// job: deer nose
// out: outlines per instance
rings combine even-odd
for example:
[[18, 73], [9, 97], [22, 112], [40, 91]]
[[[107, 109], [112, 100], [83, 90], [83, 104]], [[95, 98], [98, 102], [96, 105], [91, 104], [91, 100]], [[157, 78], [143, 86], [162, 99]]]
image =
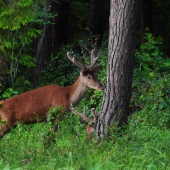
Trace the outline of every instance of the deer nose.
[[103, 89], [104, 89], [102, 84], [100, 84], [99, 89], [98, 87], [99, 91], [103, 91]]

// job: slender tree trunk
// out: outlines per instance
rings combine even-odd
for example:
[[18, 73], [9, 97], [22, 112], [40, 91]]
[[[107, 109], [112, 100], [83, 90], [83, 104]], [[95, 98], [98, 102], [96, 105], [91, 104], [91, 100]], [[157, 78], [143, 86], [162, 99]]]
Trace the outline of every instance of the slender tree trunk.
[[115, 123], [118, 123], [118, 125], [122, 125], [126, 121], [129, 114], [129, 105], [131, 96], [134, 58], [135, 51], [137, 30], [139, 17], [140, 5], [140, 0], [110, 0], [110, 17], [109, 44], [108, 46], [109, 50], [108, 65], [106, 85], [105, 94], [104, 93], [103, 103], [101, 111], [96, 129], [99, 137], [103, 137], [103, 135], [108, 134], [108, 128]]
[[45, 23], [41, 37], [39, 40], [37, 48], [37, 52], [36, 57], [37, 63], [35, 71], [34, 80], [34, 87], [35, 89], [38, 85], [38, 81], [41, 77], [42, 73], [41, 72], [45, 70], [47, 66], [47, 64], [51, 59], [51, 55], [56, 55], [60, 49], [62, 43], [66, 43], [67, 35], [67, 22], [68, 14], [67, 16], [68, 11], [69, 3], [65, 1], [61, 0], [60, 1], [46, 0], [46, 8], [48, 9], [48, 13], [47, 15], [50, 15], [51, 12], [54, 16], [57, 12], [58, 16], [51, 18], [48, 16], [45, 18]]
[[7, 72], [9, 64], [9, 60], [6, 56], [2, 54], [2, 56], [0, 56], [0, 95], [1, 93], [1, 89], [3, 91], [5, 89], [9, 87], [9, 79], [8, 81], [9, 78]]
[[[41, 38], [39, 40], [37, 47], [37, 51], [36, 58], [37, 62], [34, 77], [34, 87], [35, 89], [38, 85], [38, 81], [41, 71], [43, 71], [46, 67], [46, 65], [51, 58], [52, 44], [52, 25], [47, 22], [52, 22], [52, 19], [48, 18], [48, 15], [45, 19], [45, 23], [42, 34], [41, 33]], [[46, 8], [49, 9], [52, 4], [52, 0], [46, 0]], [[51, 12], [51, 9], [50, 11], [47, 12]]]

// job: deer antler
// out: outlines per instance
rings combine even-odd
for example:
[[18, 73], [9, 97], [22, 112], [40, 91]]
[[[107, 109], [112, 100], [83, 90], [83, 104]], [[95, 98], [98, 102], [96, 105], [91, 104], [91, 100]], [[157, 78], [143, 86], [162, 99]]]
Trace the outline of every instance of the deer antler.
[[100, 52], [96, 58], [95, 57], [95, 50], [94, 48], [91, 52], [91, 64], [88, 66], [86, 66], [82, 64], [77, 61], [76, 62], [75, 56], [72, 57], [70, 52], [67, 52], [67, 55], [68, 57], [74, 64], [83, 69], [88, 69], [96, 71], [96, 72], [100, 70], [102, 66], [103, 63], [97, 64], [99, 65], [94, 65], [101, 55], [101, 54]]
[[101, 55], [101, 53], [98, 54], [98, 57], [95, 58], [95, 50], [94, 48], [91, 52], [91, 66], [95, 66], [94, 65]]
[[72, 107], [70, 107], [71, 111], [76, 115], [80, 117], [84, 120], [89, 123], [95, 123], [96, 125], [98, 114], [97, 116], [96, 111], [93, 107], [91, 110], [93, 117], [94, 117], [93, 120], [89, 119], [86, 115], [86, 107], [84, 106], [83, 114], [79, 113]]
[[101, 69], [103, 63], [97, 64], [99, 65], [94, 65], [101, 55], [101, 54], [100, 52], [96, 58], [95, 57], [95, 50], [94, 48], [91, 52], [91, 63], [89, 67], [95, 70], [96, 71], [97, 71]]
[[[87, 122], [90, 123], [93, 121], [91, 120], [87, 117], [86, 117], [85, 113], [82, 114], [76, 111], [75, 108], [70, 108], [72, 112], [76, 115], [80, 117]], [[85, 106], [84, 109], [85, 111]]]
[[75, 56], [72, 57], [70, 52], [67, 52], [67, 55], [68, 57], [74, 64], [83, 69], [85, 69], [85, 66], [82, 64], [76, 61]]
[[94, 118], [93, 121], [96, 125], [97, 122], [97, 119], [98, 115], [96, 114], [96, 110], [93, 108], [92, 107], [91, 111]]

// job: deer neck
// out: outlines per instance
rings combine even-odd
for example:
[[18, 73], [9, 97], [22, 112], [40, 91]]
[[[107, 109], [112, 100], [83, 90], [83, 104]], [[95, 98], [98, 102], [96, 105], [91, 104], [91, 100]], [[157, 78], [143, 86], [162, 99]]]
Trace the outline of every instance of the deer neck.
[[73, 103], [71, 104], [76, 105], [84, 96], [88, 89], [88, 87], [82, 82], [81, 77], [80, 75], [79, 77], [75, 83], [71, 86], [70, 85], [71, 89], [71, 94], [70, 103]]

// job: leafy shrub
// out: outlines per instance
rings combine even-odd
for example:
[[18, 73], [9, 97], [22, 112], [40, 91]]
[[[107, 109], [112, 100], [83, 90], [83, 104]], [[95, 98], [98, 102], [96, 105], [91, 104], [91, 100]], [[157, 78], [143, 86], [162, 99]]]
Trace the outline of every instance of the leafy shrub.
[[158, 36], [156, 39], [151, 33], [150, 34], [148, 29], [147, 28], [145, 35], [145, 43], [142, 44], [139, 49], [136, 50], [135, 62], [134, 79], [136, 81], [138, 81], [144, 77], [144, 78], [148, 80], [153, 78], [154, 77], [156, 73], [161, 73], [167, 71], [169, 71], [168, 70], [170, 66], [170, 58], [166, 57], [164, 53], [161, 51], [161, 47], [163, 44], [163, 40], [161, 36]]
[[[68, 45], [67, 46], [63, 46], [59, 52], [58, 52], [56, 56], [51, 56], [51, 60], [48, 65], [47, 69], [43, 74], [42, 78], [40, 81], [41, 87], [42, 85], [53, 84], [57, 84], [61, 86], [67, 86], [73, 84], [73, 83], [79, 75], [77, 67], [68, 59], [67, 54], [68, 51], [72, 51], [72, 46]], [[78, 57], [75, 59], [79, 60]]]
[[[8, 98], [14, 96], [18, 94], [18, 92], [13, 90], [12, 88], [7, 88], [9, 89], [6, 89], [4, 93], [3, 92], [2, 97], [3, 99]], [[0, 97], [1, 99], [1, 95]]]
[[169, 98], [170, 92], [169, 82], [170, 80], [170, 76], [168, 72], [170, 64], [170, 59], [165, 56], [161, 50], [160, 46], [163, 42], [161, 37], [155, 38], [152, 34], [147, 32], [145, 35], [147, 41], [139, 47], [141, 48], [136, 52], [136, 67], [134, 71], [133, 90], [132, 98], [131, 100], [132, 104], [131, 105], [132, 111], [139, 111], [135, 113], [136, 117], [135, 119], [140, 122], [141, 120], [145, 124], [152, 126], [156, 126], [161, 128], [170, 126], [170, 102]]

